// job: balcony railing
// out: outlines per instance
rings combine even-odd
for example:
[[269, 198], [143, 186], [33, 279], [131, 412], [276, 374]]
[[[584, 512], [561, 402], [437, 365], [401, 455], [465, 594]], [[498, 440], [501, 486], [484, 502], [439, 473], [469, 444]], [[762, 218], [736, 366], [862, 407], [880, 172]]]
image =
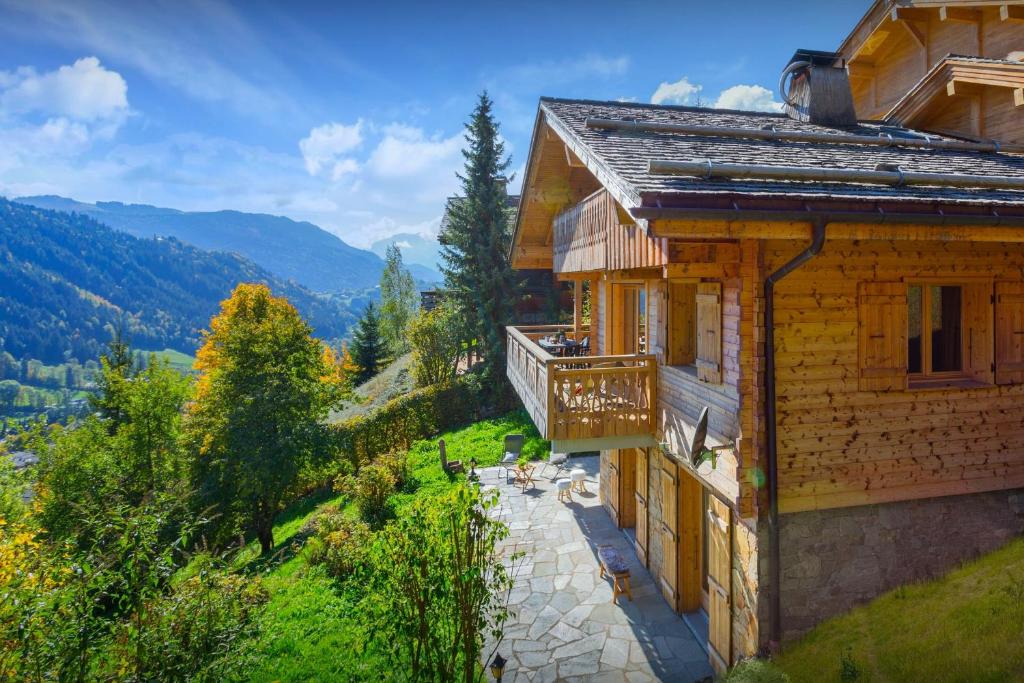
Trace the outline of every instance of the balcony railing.
[[[541, 338], [563, 331], [572, 339], [572, 326], [507, 327], [508, 341], [507, 374], [541, 434], [547, 439], [560, 442], [575, 442], [578, 447], [601, 448], [600, 439], [609, 447], [645, 446], [652, 439], [655, 429], [656, 360], [652, 355], [557, 357], [545, 351], [537, 342]], [[574, 444], [561, 444], [567, 451]]]

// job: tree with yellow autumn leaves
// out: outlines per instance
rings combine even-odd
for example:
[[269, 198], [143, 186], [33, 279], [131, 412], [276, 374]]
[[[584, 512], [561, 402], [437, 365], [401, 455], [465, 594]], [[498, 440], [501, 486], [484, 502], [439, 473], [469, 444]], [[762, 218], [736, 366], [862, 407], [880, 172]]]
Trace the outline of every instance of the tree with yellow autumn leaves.
[[265, 285], [240, 284], [221, 305], [197, 355], [196, 367], [201, 373], [186, 422], [186, 440], [195, 455], [195, 487], [200, 505], [213, 507], [217, 514], [213, 541], [223, 543], [240, 532], [255, 536], [265, 554], [274, 548], [273, 523], [294, 488], [304, 467], [329, 456], [324, 422], [331, 407], [340, 399], [346, 384], [344, 360], [311, 335], [311, 328], [286, 299], [273, 296]]

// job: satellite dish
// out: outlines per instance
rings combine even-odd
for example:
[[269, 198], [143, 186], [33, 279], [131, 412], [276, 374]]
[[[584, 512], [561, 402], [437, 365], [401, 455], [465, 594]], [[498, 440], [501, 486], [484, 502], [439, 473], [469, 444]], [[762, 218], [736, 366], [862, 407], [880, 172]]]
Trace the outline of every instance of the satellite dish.
[[707, 437], [708, 423], [708, 407], [705, 406], [701, 411], [692, 437], [690, 443], [689, 456], [694, 467], [699, 467], [704, 460], [705, 442]]

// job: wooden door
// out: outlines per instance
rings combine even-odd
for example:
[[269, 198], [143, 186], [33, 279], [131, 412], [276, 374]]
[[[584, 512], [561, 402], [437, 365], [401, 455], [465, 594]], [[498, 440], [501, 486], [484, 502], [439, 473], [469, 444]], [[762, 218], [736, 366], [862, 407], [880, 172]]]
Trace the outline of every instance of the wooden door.
[[608, 488], [609, 502], [612, 512], [612, 518], [616, 525], [619, 525], [620, 495], [620, 451], [616, 449], [610, 450], [609, 461], [609, 477]]
[[626, 355], [638, 353], [639, 349], [638, 343], [640, 332], [640, 286], [635, 284], [612, 284], [611, 289], [611, 314], [609, 318], [609, 336], [612, 355]]
[[732, 632], [731, 613], [732, 540], [731, 535], [731, 509], [714, 495], [708, 497], [709, 502], [707, 512], [709, 518], [707, 527], [709, 535], [708, 550], [709, 631], [709, 651], [713, 666], [720, 672], [725, 671], [731, 663], [731, 636]]
[[661, 526], [662, 564], [660, 581], [663, 595], [673, 610], [678, 610], [678, 549], [679, 545], [678, 528], [678, 466], [662, 454], [662, 466], [660, 474], [661, 490], [661, 504], [662, 522]]
[[619, 514], [618, 527], [623, 528], [636, 527], [636, 501], [635, 497], [636, 481], [636, 457], [637, 449], [619, 450], [619, 468], [620, 490], [618, 498], [619, 502]]
[[648, 513], [647, 508], [648, 486], [648, 455], [646, 449], [637, 449], [635, 461], [635, 489], [634, 494], [636, 523], [635, 527], [636, 533], [635, 550], [640, 561], [643, 565], [647, 566], [648, 532]]
[[702, 608], [703, 580], [702, 530], [706, 511], [704, 488], [696, 478], [685, 471], [680, 474], [679, 495], [680, 540], [679, 561], [679, 611], [686, 613], [698, 611]]

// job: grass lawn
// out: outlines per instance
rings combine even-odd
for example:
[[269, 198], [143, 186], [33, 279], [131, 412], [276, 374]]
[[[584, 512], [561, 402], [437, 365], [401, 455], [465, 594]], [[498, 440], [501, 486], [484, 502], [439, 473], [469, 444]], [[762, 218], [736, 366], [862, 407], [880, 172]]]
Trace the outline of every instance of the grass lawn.
[[[1018, 539], [1003, 548], [967, 564], [940, 579], [898, 588], [851, 612], [821, 624], [802, 639], [787, 647], [776, 662], [794, 683], [854, 680], [858, 682], [907, 681], [991, 683], [1024, 680], [1024, 539]], [[840, 678], [842, 653], [847, 652], [860, 676]]]
[[[337, 588], [337, 584], [318, 568], [308, 566], [300, 553], [292, 551], [301, 529], [324, 505], [344, 503], [342, 497], [324, 494], [301, 501], [288, 510], [275, 527], [274, 535], [278, 550], [278, 561], [268, 565], [258, 557], [258, 549], [254, 544], [239, 561], [262, 574], [271, 597], [264, 616], [264, 634], [254, 646], [256, 667], [247, 673], [247, 680], [262, 682], [384, 680], [373, 662], [361, 661], [357, 648], [362, 637], [351, 617], [355, 602]], [[546, 457], [550, 445], [541, 439], [524, 411], [517, 411], [502, 417], [484, 421], [438, 436], [446, 440], [449, 458], [467, 460], [475, 455], [480, 467], [496, 464], [500, 460], [504, 435], [522, 432], [526, 437], [523, 453], [532, 458]], [[436, 440], [415, 443], [409, 454], [410, 491], [396, 494], [392, 498], [397, 515], [415, 499], [442, 494], [463, 477], [450, 478], [441, 471]]]

